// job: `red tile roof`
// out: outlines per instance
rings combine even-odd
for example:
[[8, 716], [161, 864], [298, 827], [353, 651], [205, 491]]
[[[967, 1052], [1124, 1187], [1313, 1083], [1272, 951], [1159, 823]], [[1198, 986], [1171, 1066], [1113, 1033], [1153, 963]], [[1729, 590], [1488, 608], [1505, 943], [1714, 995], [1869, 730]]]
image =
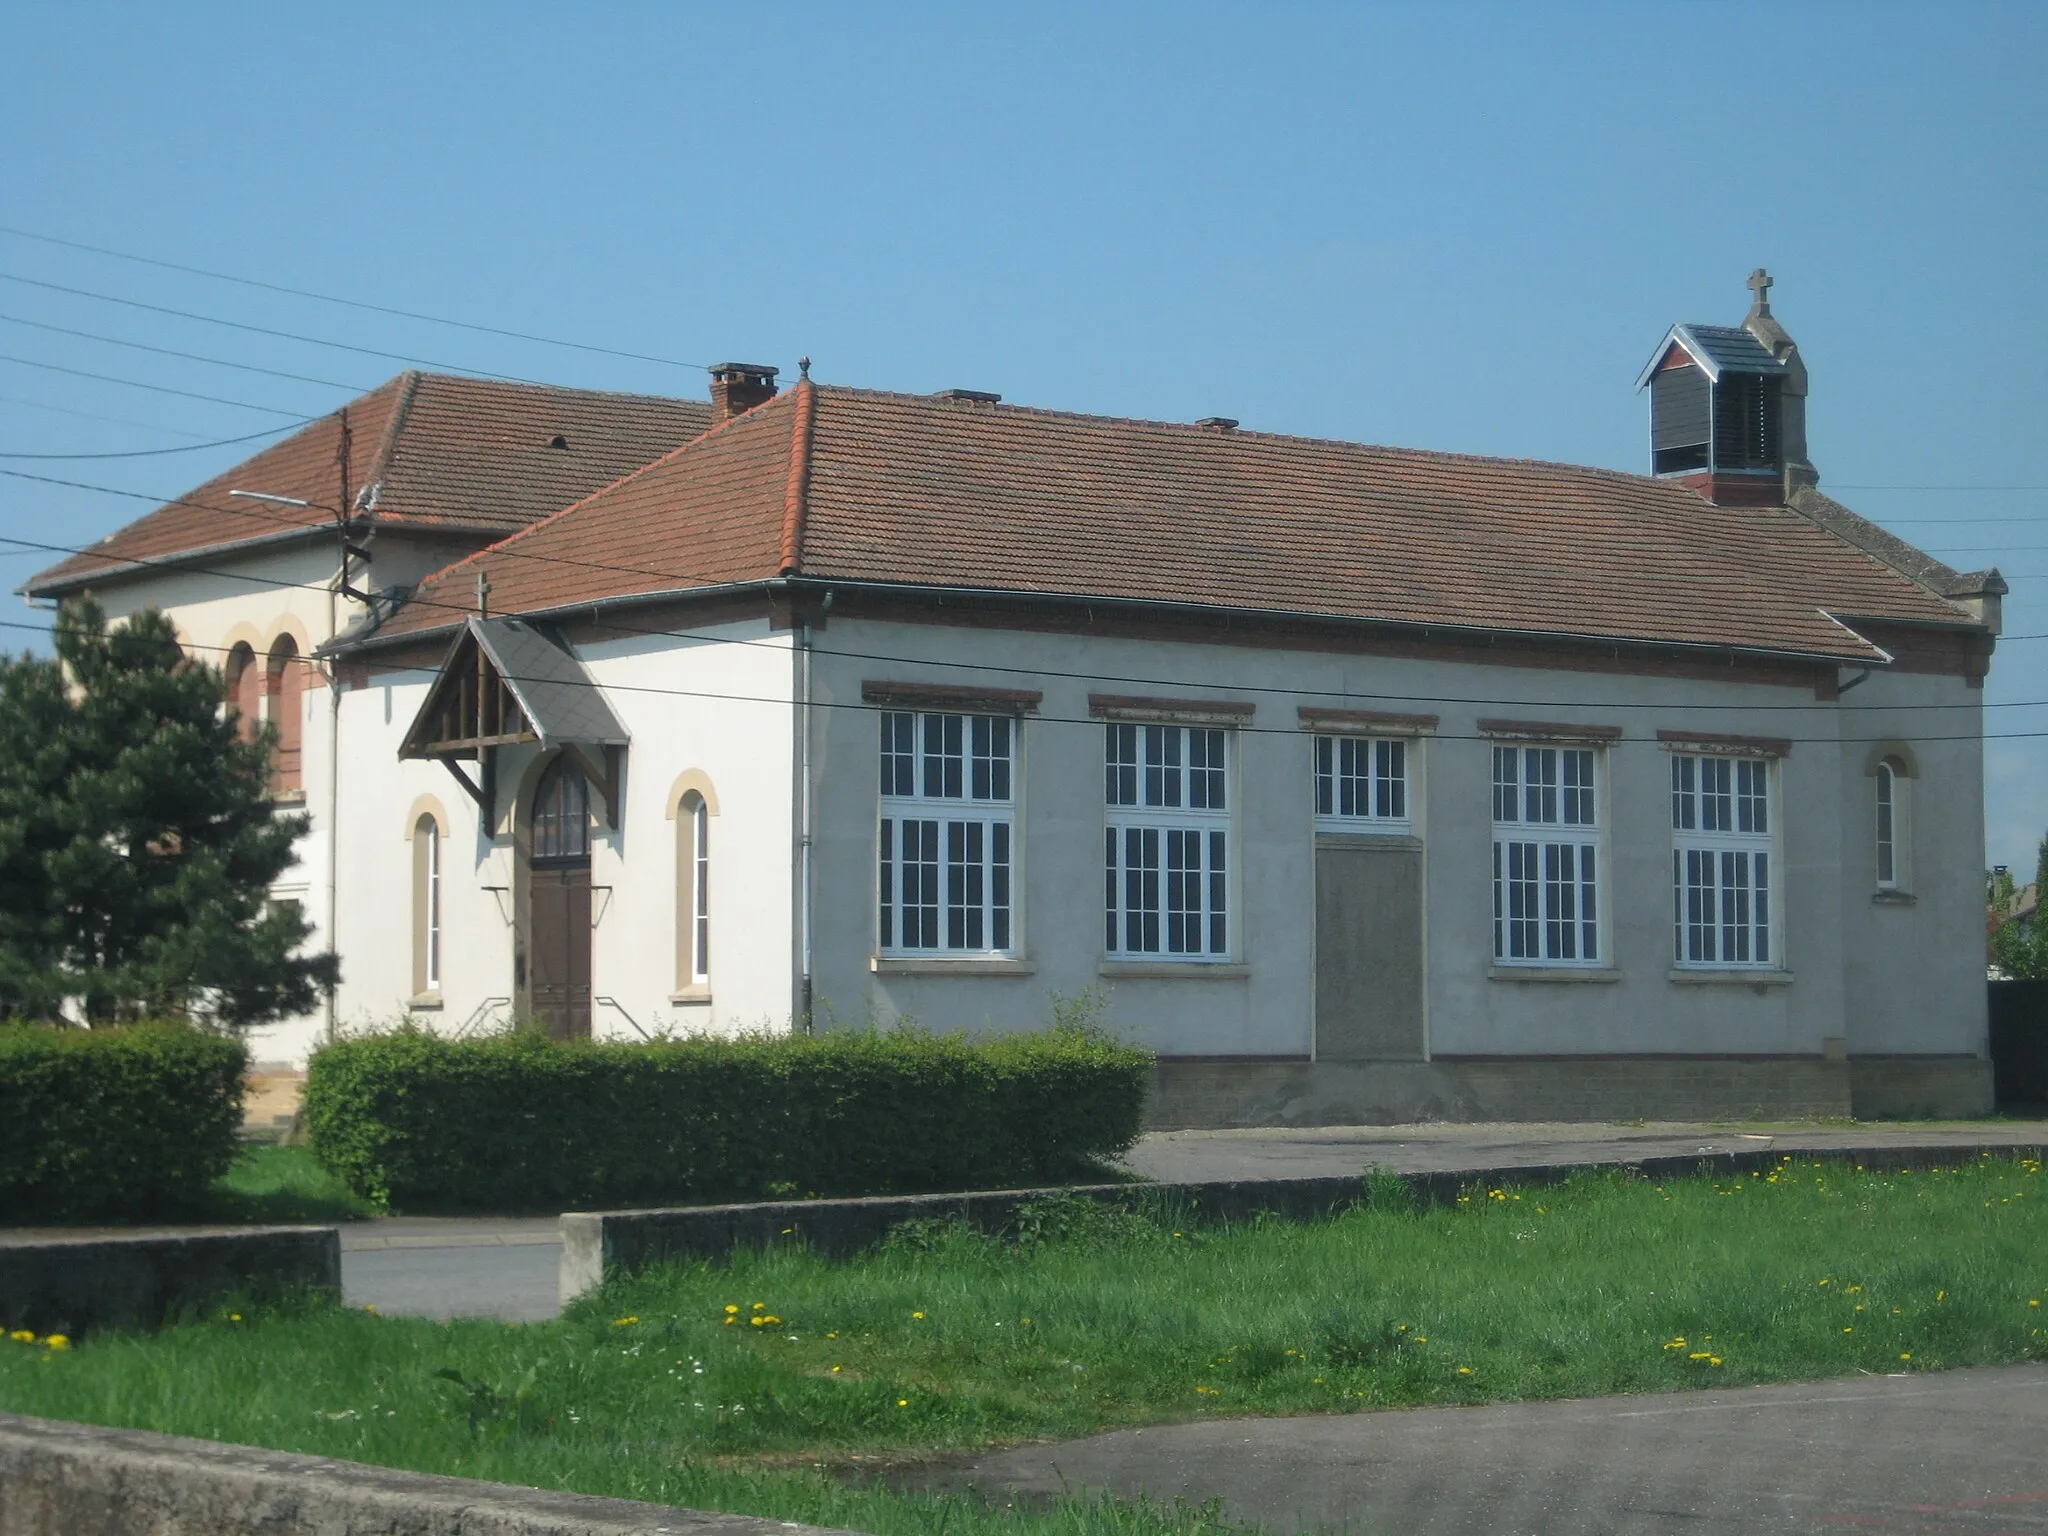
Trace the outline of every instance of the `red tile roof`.
[[[480, 538], [510, 532], [538, 520], [702, 433], [712, 422], [708, 403], [407, 372], [350, 403], [353, 486], [374, 489], [374, 517], [382, 523], [473, 530]], [[55, 595], [134, 562], [161, 560], [331, 521], [338, 492], [338, 418], [326, 416], [34, 578], [24, 588], [32, 595]], [[231, 488], [259, 490], [315, 503], [305, 510], [227, 496]]]
[[1791, 509], [1716, 507], [1679, 485], [1617, 472], [802, 385], [430, 581], [383, 629], [390, 636], [441, 628], [472, 604], [476, 569], [489, 570], [493, 611], [538, 613], [608, 599], [799, 574], [805, 578], [1149, 601], [1378, 621], [1867, 658], [1875, 651], [1826, 614], [1968, 626], [1970, 615]]

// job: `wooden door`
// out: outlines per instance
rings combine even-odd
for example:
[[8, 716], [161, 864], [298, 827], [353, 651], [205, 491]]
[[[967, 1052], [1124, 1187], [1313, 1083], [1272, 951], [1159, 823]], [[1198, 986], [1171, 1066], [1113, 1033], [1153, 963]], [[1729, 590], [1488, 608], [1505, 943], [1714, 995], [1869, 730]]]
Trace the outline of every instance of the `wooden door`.
[[536, 1019], [556, 1038], [587, 1038], [591, 1032], [592, 1013], [591, 984], [592, 973], [591, 868], [588, 857], [580, 860], [537, 861], [530, 867], [530, 951], [531, 1005]]
[[1320, 839], [1316, 852], [1316, 1053], [1321, 1060], [1417, 1060], [1425, 1057], [1424, 958], [1422, 919], [1422, 850], [1403, 838]]

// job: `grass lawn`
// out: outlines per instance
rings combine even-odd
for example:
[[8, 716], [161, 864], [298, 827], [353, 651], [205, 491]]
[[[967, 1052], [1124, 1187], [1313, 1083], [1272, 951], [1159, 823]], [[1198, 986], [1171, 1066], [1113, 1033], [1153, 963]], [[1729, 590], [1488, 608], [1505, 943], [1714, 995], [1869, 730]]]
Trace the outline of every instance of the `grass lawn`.
[[222, 1221], [275, 1223], [316, 1222], [324, 1223], [367, 1218], [379, 1214], [372, 1203], [350, 1193], [338, 1178], [321, 1166], [307, 1147], [246, 1143], [234, 1167], [211, 1190], [202, 1218]]
[[858, 1459], [917, 1456], [1143, 1422], [1715, 1386], [2048, 1359], [2048, 1193], [2037, 1162], [1985, 1161], [1938, 1173], [1882, 1175], [1805, 1162], [1759, 1177], [1648, 1182], [1598, 1174], [1545, 1190], [1474, 1190], [1458, 1205], [1414, 1212], [1385, 1203], [1319, 1222], [1218, 1227], [1053, 1201], [1001, 1243], [946, 1226], [910, 1230], [859, 1262], [828, 1263], [793, 1250], [650, 1274], [616, 1286], [551, 1325], [435, 1324], [342, 1312], [212, 1318], [149, 1338], [102, 1336], [67, 1350], [0, 1345], [0, 1407], [24, 1413], [142, 1427], [386, 1464], [896, 1533], [1183, 1531], [1215, 1522], [1213, 1512], [1080, 1501], [1046, 1510], [990, 1511], [966, 1499], [905, 1494], [838, 1475]]

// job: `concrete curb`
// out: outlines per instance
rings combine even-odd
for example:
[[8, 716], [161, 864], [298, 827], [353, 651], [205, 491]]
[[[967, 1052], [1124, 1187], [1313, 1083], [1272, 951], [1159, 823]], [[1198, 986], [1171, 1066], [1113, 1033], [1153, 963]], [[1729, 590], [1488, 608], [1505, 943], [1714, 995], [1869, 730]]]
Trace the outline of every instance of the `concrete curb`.
[[0, 1239], [0, 1326], [77, 1333], [101, 1327], [156, 1328], [179, 1313], [202, 1311], [235, 1298], [256, 1299], [295, 1290], [322, 1290], [340, 1296], [341, 1251], [338, 1227], [286, 1226], [177, 1233]]
[[520, 1536], [828, 1536], [821, 1527], [393, 1470], [361, 1464], [157, 1434], [0, 1414], [0, 1536], [78, 1536], [86, 1532], [146, 1531], [156, 1536]]
[[[848, 1257], [880, 1241], [892, 1228], [914, 1220], [962, 1220], [983, 1231], [999, 1231], [1013, 1221], [1020, 1205], [1057, 1196], [1080, 1197], [1123, 1207], [1161, 1201], [1205, 1220], [1244, 1221], [1264, 1215], [1293, 1220], [1314, 1219], [1367, 1201], [1368, 1184], [1363, 1176], [1101, 1185], [911, 1196], [761, 1203], [565, 1214], [560, 1219], [562, 1247], [558, 1288], [563, 1305], [606, 1281], [661, 1262], [728, 1258], [734, 1251], [798, 1243], [829, 1257]], [[1577, 1174], [1622, 1171], [1650, 1178], [1761, 1172], [1783, 1162], [1846, 1162], [1884, 1171], [1909, 1171], [1956, 1164], [1985, 1156], [2040, 1159], [2044, 1149], [1971, 1141], [1794, 1151], [1763, 1150], [1662, 1156], [1629, 1160], [1509, 1166], [1391, 1174], [1424, 1204], [1446, 1204], [1467, 1188], [1555, 1184]]]

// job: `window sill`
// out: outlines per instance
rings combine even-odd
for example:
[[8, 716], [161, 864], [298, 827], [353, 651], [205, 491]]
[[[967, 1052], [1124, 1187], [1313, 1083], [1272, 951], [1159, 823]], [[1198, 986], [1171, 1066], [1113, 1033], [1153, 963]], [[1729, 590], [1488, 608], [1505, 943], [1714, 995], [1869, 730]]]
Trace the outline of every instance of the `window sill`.
[[267, 798], [267, 804], [273, 807], [299, 807], [306, 803], [306, 792], [302, 789], [292, 789], [272, 792]]
[[1145, 979], [1208, 980], [1242, 979], [1250, 976], [1251, 968], [1246, 964], [1184, 960], [1180, 961], [1102, 961], [1098, 967], [1098, 975], [1113, 979]]
[[709, 983], [692, 985], [678, 989], [670, 994], [669, 1001], [673, 1004], [708, 1004], [712, 999], [712, 992]]
[[1621, 982], [1623, 974], [1619, 969], [1609, 968], [1559, 966], [1523, 966], [1494, 964], [1489, 966], [1487, 974], [1489, 980], [1513, 983], [1611, 984]]
[[1873, 892], [1871, 899], [1873, 905], [1884, 906], [1912, 906], [1917, 904], [1917, 899], [1911, 892], [1894, 888], [1880, 888]]
[[407, 1011], [440, 1011], [444, 1006], [442, 994], [438, 991], [431, 991], [416, 995], [407, 1001]]
[[1036, 973], [1035, 963], [1023, 958], [994, 956], [986, 957], [968, 956], [936, 957], [892, 956], [870, 958], [869, 966], [872, 973], [886, 975], [971, 976], [1024, 976]]
[[1671, 983], [1685, 985], [1744, 985], [1760, 988], [1791, 985], [1795, 975], [1788, 970], [1727, 968], [1723, 969], [1675, 968], [1668, 974]]

